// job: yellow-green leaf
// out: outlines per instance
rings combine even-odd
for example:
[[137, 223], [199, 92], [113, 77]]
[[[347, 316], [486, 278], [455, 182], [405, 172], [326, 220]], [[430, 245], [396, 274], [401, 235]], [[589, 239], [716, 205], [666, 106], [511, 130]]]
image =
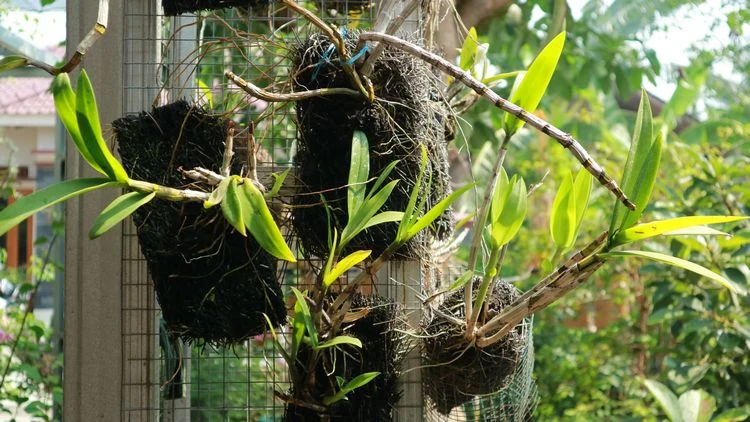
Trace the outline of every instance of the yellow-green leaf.
[[[637, 190], [638, 179], [644, 177], [641, 173], [652, 149], [654, 137], [653, 130], [653, 120], [651, 108], [647, 92], [642, 89], [640, 103], [637, 113], [635, 126], [627, 160], [623, 172], [621, 184], [624, 193], [633, 201]], [[609, 232], [612, 237], [617, 231], [628, 228], [625, 224], [625, 218], [631, 211], [618, 201], [615, 205]], [[642, 210], [646, 206], [636, 201], [636, 206]], [[636, 212], [636, 220], [641, 214]]]
[[[565, 43], [565, 32], [561, 32], [546, 45], [533, 62], [524, 76], [520, 84], [511, 97], [510, 101], [531, 113], [535, 111], [548, 86], [560, 57], [563, 48]], [[513, 134], [523, 126], [524, 122], [520, 120], [514, 115], [507, 113], [505, 117], [505, 129], [506, 133]]]
[[347, 197], [348, 215], [350, 216], [355, 215], [365, 201], [367, 182], [369, 175], [369, 146], [367, 138], [363, 131], [356, 130], [353, 135], [352, 142], [350, 168], [348, 183]]
[[469, 281], [473, 279], [474, 272], [469, 270], [464, 272], [459, 278], [450, 285], [446, 292], [450, 292], [464, 287]]
[[420, 166], [420, 170], [416, 178], [415, 184], [410, 193], [409, 201], [404, 211], [404, 214], [398, 228], [396, 238], [400, 243], [407, 235], [408, 231], [412, 225], [412, 220], [419, 215], [421, 210], [417, 210], [417, 202], [419, 194], [422, 191], [421, 186], [423, 177], [425, 173], [426, 164], [428, 159], [426, 147], [422, 144], [420, 144], [421, 157]]
[[559, 248], [564, 250], [571, 247], [574, 240], [576, 226], [576, 214], [575, 193], [572, 175], [568, 172], [559, 187], [554, 199], [550, 216], [550, 230], [553, 241]]
[[361, 340], [355, 337], [348, 336], [344, 335], [340, 335], [331, 339], [320, 344], [317, 349], [321, 349], [333, 347], [341, 345], [348, 345], [353, 346], [358, 348], [362, 348]]
[[250, 179], [244, 179], [241, 188], [244, 198], [249, 204], [249, 208], [243, 219], [245, 225], [260, 246], [272, 255], [278, 258], [291, 262], [296, 262], [294, 255], [285, 241], [269, 210], [262, 193], [253, 183]]
[[370, 372], [361, 374], [342, 386], [340, 390], [333, 395], [324, 397], [323, 402], [325, 405], [329, 406], [337, 402], [345, 399], [348, 393], [367, 384], [380, 374], [379, 372]]
[[290, 167], [284, 171], [279, 174], [275, 173], [271, 173], [274, 180], [274, 183], [270, 191], [264, 193], [264, 199], [271, 199], [275, 197], [279, 192], [282, 188], [283, 184], [292, 168]]
[[617, 256], [621, 257], [632, 256], [641, 257], [668, 264], [690, 271], [713, 280], [735, 293], [743, 296], [747, 294], [745, 288], [730, 280], [698, 264], [668, 255], [654, 252], [628, 250], [624, 251], [612, 251], [607, 253], [599, 254], [604, 257]]
[[392, 222], [398, 222], [402, 221], [404, 217], [404, 213], [399, 211], [386, 211], [375, 215], [368, 221], [362, 229], [363, 230], [376, 225]]
[[407, 241], [416, 235], [420, 231], [432, 224], [445, 210], [463, 194], [474, 186], [474, 184], [470, 183], [453, 192], [447, 197], [436, 204], [414, 223], [407, 231], [405, 239], [400, 239], [400, 241]]
[[46, 208], [74, 197], [97, 189], [108, 187], [121, 187], [122, 184], [103, 178], [83, 178], [79, 179], [68, 180], [60, 182], [26, 196], [20, 198], [0, 211], [0, 236], [5, 234], [12, 228], [30, 216]]
[[710, 224], [727, 223], [746, 219], [749, 217], [727, 216], [691, 216], [687, 217], [682, 217], [666, 220], [649, 222], [637, 225], [621, 231], [613, 239], [611, 243], [612, 247], [622, 245], [636, 241], [645, 239], [682, 229]]
[[510, 187], [509, 179], [505, 169], [501, 166], [500, 172], [491, 201], [490, 214], [490, 223], [498, 220], [504, 207], [504, 204], [507, 199]]
[[226, 219], [238, 232], [244, 236], [246, 236], [243, 208], [240, 197], [241, 192], [238, 183], [239, 177], [235, 176], [230, 176], [225, 197], [221, 203], [221, 207], [223, 214]]
[[226, 177], [219, 183], [209, 196], [208, 200], [204, 201], [203, 206], [207, 209], [219, 204], [223, 201], [226, 196], [229, 184], [232, 179], [230, 177]]
[[326, 288], [328, 287], [342, 275], [350, 269], [370, 256], [372, 250], [365, 250], [361, 251], [356, 251], [340, 260], [330, 271], [324, 274], [323, 283]]
[[494, 246], [499, 247], [509, 243], [515, 236], [518, 232], [524, 220], [527, 208], [527, 191], [523, 179], [514, 174], [509, 183], [511, 188], [507, 193], [507, 199], [503, 201], [502, 208], [496, 220], [491, 222], [491, 238]]
[[57, 113], [71, 137], [79, 152], [88, 164], [97, 171], [105, 175], [105, 173], [93, 157], [82, 137], [79, 129], [76, 114], [76, 94], [73, 90], [67, 73], [61, 73], [55, 77], [51, 85], [50, 89], [52, 93]]
[[119, 161], [117, 161], [107, 147], [102, 135], [96, 102], [92, 86], [85, 70], [81, 70], [78, 80], [76, 91], [76, 116], [81, 136], [88, 150], [95, 161], [110, 178], [119, 182], [127, 182], [128, 178], [127, 174]]
[[659, 167], [662, 152], [664, 132], [659, 131], [656, 136], [649, 151], [646, 159], [639, 171], [633, 187], [633, 192], [629, 197], [636, 205], [635, 211], [627, 209], [625, 212], [625, 218], [620, 229], [631, 227], [636, 224], [648, 204], [655, 182]]
[[308, 336], [309, 336], [312, 344], [313, 348], [317, 348], [319, 344], [318, 341], [317, 331], [314, 323], [312, 317], [309, 307], [306, 300], [306, 295], [297, 289], [292, 287], [293, 294], [295, 295], [297, 301], [296, 304], [298, 304], [304, 320]]
[[0, 59], [0, 72], [3, 72], [17, 68], [25, 66], [28, 64], [28, 60], [25, 56], [10, 55], [12, 56], [7, 56]]
[[468, 32], [461, 49], [459, 64], [460, 68], [473, 74], [474, 62], [478, 46], [479, 45], [477, 32], [475, 28], [471, 27]]
[[155, 192], [148, 193], [138, 192], [129, 192], [113, 200], [100, 214], [95, 221], [89, 232], [89, 237], [92, 239], [99, 237], [131, 214], [141, 206], [152, 200], [156, 194]]
[[356, 214], [350, 215], [347, 224], [342, 232], [340, 245], [342, 248], [358, 234], [359, 234], [370, 220], [384, 204], [397, 184], [398, 180], [394, 180], [387, 184], [379, 191], [365, 201], [363, 205], [358, 209]]

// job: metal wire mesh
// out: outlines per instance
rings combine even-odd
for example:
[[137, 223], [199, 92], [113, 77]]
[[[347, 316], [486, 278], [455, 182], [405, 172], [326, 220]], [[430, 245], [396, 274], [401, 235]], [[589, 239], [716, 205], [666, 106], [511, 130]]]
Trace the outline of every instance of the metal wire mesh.
[[528, 345], [524, 350], [516, 370], [510, 377], [507, 386], [493, 394], [477, 397], [456, 407], [447, 416], [439, 414], [428, 400], [424, 421], [431, 422], [453, 421], [458, 422], [522, 422], [533, 419], [533, 414], [538, 401], [537, 388], [533, 378], [534, 358], [533, 335], [533, 316], [524, 320], [521, 324], [523, 337]]
[[[124, 4], [123, 110], [130, 115], [181, 99], [186, 99], [232, 117], [239, 127], [236, 138], [241, 150], [249, 132], [250, 122], [257, 123], [254, 134], [261, 147], [258, 163], [261, 176], [293, 165], [296, 137], [296, 127], [291, 104], [279, 105], [248, 98], [226, 82], [224, 71], [229, 70], [262, 87], [275, 91], [289, 91], [289, 46], [303, 36], [309, 24], [276, 5], [246, 10], [233, 9], [174, 17], [163, 16], [157, 1], [131, 1]], [[273, 392], [289, 390], [286, 364], [268, 339], [259, 336], [227, 349], [185, 345], [170, 336], [163, 324], [145, 260], [140, 252], [135, 226], [127, 222], [123, 232], [123, 306], [122, 421], [274, 421], [283, 419], [284, 404]], [[413, 325], [419, 322], [419, 304], [415, 299], [423, 278], [419, 263], [394, 263], [379, 273], [375, 284], [365, 289], [392, 298], [404, 306], [406, 317]], [[326, 21], [342, 25], [363, 27], [374, 20], [375, 6], [366, 1], [311, 1]], [[421, 380], [417, 370], [404, 376], [400, 382], [407, 398], [399, 404], [399, 420], [418, 420], [422, 418]], [[278, 269], [286, 294], [291, 286], [304, 286], [311, 263]], [[406, 366], [418, 366], [419, 356], [413, 353], [408, 356]]]

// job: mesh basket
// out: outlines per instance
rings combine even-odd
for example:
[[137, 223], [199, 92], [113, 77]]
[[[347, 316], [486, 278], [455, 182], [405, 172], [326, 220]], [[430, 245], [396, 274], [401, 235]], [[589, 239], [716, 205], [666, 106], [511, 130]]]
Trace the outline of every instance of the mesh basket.
[[533, 414], [538, 401], [537, 387], [533, 378], [534, 360], [533, 331], [533, 315], [521, 322], [522, 335], [525, 339], [527, 346], [522, 354], [520, 363], [505, 387], [493, 394], [482, 396], [478, 396], [454, 408], [446, 417], [435, 410], [435, 406], [427, 399], [424, 420], [428, 422], [444, 422], [448, 421], [465, 422], [521, 422], [533, 419]]

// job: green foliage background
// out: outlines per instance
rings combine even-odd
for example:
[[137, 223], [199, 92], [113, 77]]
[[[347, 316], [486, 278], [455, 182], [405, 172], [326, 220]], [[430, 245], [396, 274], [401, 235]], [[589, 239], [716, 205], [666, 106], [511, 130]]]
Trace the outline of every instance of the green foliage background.
[[[698, 46], [689, 53], [690, 65], [680, 70], [659, 62], [656, 52], [643, 42], [649, 35], [670, 25], [670, 18], [678, 14], [695, 12], [704, 1], [617, 1], [587, 1], [578, 20], [567, 11], [567, 41], [558, 69], [538, 110], [551, 122], [574, 135], [612, 175], [621, 175], [636, 113], [621, 108], [616, 99], [626, 99], [661, 73], [680, 86], [671, 101], [667, 98], [661, 118], [673, 129], [668, 137], [653, 197], [641, 220], [648, 221], [687, 215], [747, 215], [750, 202], [750, 155], [747, 82], [732, 83], [726, 75], [715, 74], [712, 63], [730, 63], [742, 80], [747, 79], [750, 58], [742, 46], [747, 46], [748, 17], [746, 1], [723, 2], [719, 20], [705, 22], [711, 28], [730, 27], [732, 34], [729, 44], [717, 49]], [[632, 260], [611, 261], [575, 292], [535, 317], [536, 376], [541, 400], [536, 415], [541, 420], [661, 420], [664, 415], [642, 382], [645, 377], [661, 381], [678, 395], [690, 389], [703, 389], [716, 399], [718, 412], [750, 404], [750, 318], [747, 312], [750, 302], [691, 274], [672, 267]], [[549, 169], [550, 175], [529, 201], [530, 217], [507, 253], [504, 275], [523, 279], [519, 284], [526, 289], [542, 276], [536, 272], [555, 250], [549, 234], [547, 213], [564, 174], [578, 166], [564, 150], [542, 135], [529, 132], [518, 135], [505, 160], [510, 172], [518, 172], [530, 183], [537, 183]], [[481, 42], [489, 43], [488, 58], [502, 73], [522, 69], [557, 30], [551, 18], [560, 1], [517, 1], [519, 8], [499, 15], [478, 29]], [[746, 288], [749, 283], [750, 226], [745, 223], [725, 227], [733, 238], [681, 237], [645, 244], [643, 248], [691, 260], [723, 274]], [[473, 168], [481, 170], [489, 162], [480, 152], [487, 142], [498, 143], [501, 120], [491, 105], [480, 102], [464, 117], [465, 149], [471, 152]], [[578, 242], [579, 246], [606, 228], [614, 200], [596, 185]], [[510, 84], [498, 92], [508, 97]]]

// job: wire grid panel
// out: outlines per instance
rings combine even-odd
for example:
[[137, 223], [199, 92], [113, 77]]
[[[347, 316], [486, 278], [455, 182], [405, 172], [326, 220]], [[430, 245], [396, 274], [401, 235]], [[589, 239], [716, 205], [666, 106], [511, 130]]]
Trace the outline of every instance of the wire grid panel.
[[[257, 164], [268, 173], [293, 164], [296, 134], [292, 106], [271, 104], [255, 99], [249, 99], [227, 83], [223, 74], [226, 69], [271, 90], [288, 92], [289, 70], [289, 41], [300, 35], [293, 29], [307, 24], [276, 6], [254, 10], [232, 10], [175, 17], [163, 16], [158, 0], [125, 1], [123, 75], [124, 111], [132, 115], [182, 98], [228, 114], [240, 125], [237, 137], [240, 148], [248, 137], [250, 122], [259, 122], [254, 132], [261, 146]], [[266, 339], [256, 337], [230, 349], [216, 349], [181, 345], [172, 341], [164, 328], [145, 260], [139, 249], [135, 227], [128, 221], [123, 232], [123, 271], [122, 294], [123, 332], [122, 419], [128, 421], [185, 421], [244, 420], [273, 421], [283, 419], [284, 404], [274, 396], [274, 391], [288, 389], [285, 363]], [[390, 280], [413, 280], [408, 284], [420, 286], [421, 277], [419, 264], [396, 263], [385, 269], [377, 278], [388, 282], [372, 289], [403, 303], [411, 323], [419, 323], [418, 305], [414, 288], [405, 289], [406, 283], [391, 284]], [[315, 3], [323, 17], [337, 24], [364, 25], [373, 21], [375, 6], [363, 1], [320, 1]], [[407, 399], [401, 407], [399, 420], [418, 420], [422, 418], [421, 383], [417, 370], [402, 378]], [[285, 288], [302, 283], [300, 270], [281, 271]], [[407, 366], [419, 365], [419, 356], [411, 354]], [[255, 34], [275, 34], [270, 40]]]

